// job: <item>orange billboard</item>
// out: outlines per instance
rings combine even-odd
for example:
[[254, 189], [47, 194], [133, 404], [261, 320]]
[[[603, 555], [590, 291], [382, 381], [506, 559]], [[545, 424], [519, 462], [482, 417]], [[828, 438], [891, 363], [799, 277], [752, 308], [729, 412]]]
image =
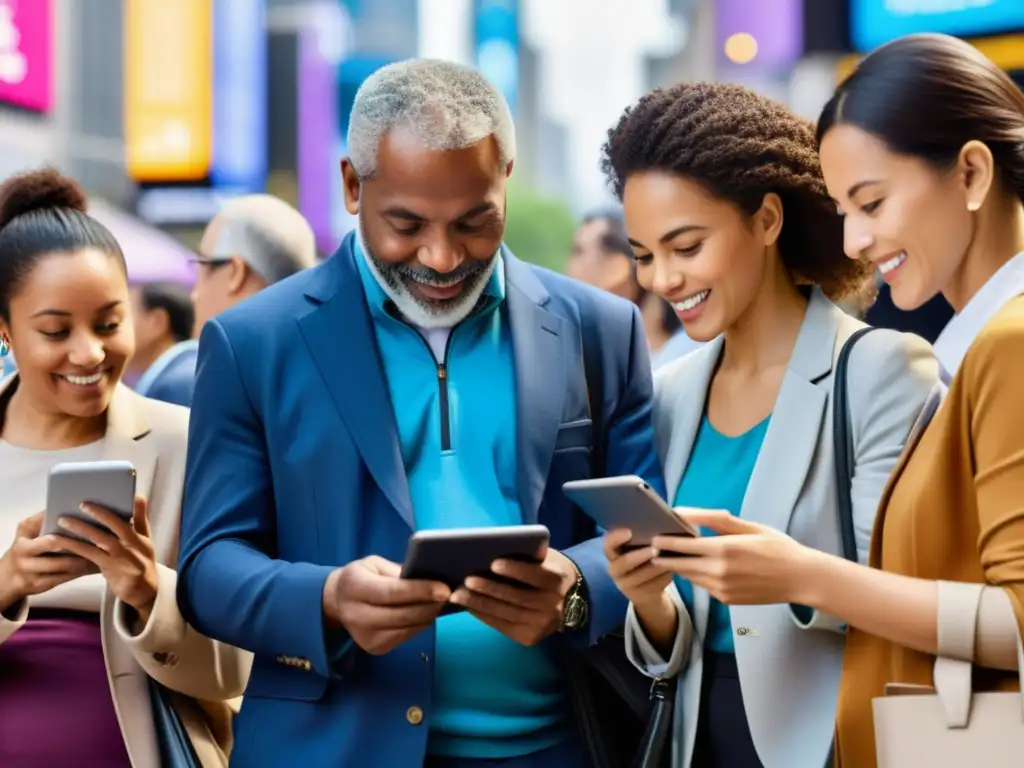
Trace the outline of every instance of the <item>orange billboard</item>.
[[212, 150], [213, 0], [125, 0], [124, 49], [124, 116], [127, 170], [132, 179], [144, 182], [196, 181], [206, 177], [210, 169]]

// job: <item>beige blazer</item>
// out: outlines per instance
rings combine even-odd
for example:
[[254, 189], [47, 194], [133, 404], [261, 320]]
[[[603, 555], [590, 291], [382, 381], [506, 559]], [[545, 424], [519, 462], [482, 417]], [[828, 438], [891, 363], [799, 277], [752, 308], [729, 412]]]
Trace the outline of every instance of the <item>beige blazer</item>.
[[[176, 692], [174, 702], [204, 768], [226, 767], [231, 746], [231, 716], [247, 683], [251, 660], [251, 654], [204, 637], [187, 625], [176, 606], [176, 565], [187, 441], [188, 409], [147, 399], [120, 384], [110, 402], [104, 459], [130, 460], [137, 470], [137, 490], [148, 499], [148, 514], [158, 562], [159, 585], [155, 605], [146, 627], [131, 626], [129, 616], [135, 616], [108, 591], [103, 595], [101, 611], [101, 637], [113, 701], [133, 768], [155, 768], [160, 765], [158, 745], [152, 718], [147, 675]], [[27, 600], [12, 621], [0, 617], [0, 644], [5, 641], [24, 624], [30, 607]], [[0, 386], [0, 402], [4, 402], [18, 376], [12, 374]]]

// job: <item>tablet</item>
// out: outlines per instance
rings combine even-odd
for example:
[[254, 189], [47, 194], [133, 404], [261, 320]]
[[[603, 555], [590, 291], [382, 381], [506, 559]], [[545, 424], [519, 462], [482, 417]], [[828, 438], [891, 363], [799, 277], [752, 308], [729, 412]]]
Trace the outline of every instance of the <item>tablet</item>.
[[699, 536], [699, 532], [680, 517], [669, 506], [643, 479], [635, 475], [566, 482], [562, 487], [567, 497], [603, 529], [629, 528], [633, 534], [628, 546], [633, 547], [648, 546], [654, 536], [663, 535]]
[[[500, 576], [489, 571], [493, 560], [504, 559], [537, 562], [537, 553], [549, 543], [549, 530], [543, 525], [492, 527], [418, 531], [410, 537], [401, 574], [403, 578], [440, 581], [453, 590], [463, 585], [466, 578], [472, 575], [481, 576], [523, 588], [533, 588], [526, 585]], [[463, 609], [451, 603], [443, 613], [451, 613]]]
[[109, 532], [108, 528], [80, 511], [79, 506], [85, 501], [106, 508], [126, 521], [132, 519], [136, 489], [136, 470], [129, 461], [96, 461], [92, 462], [70, 462], [54, 465], [48, 475], [47, 495], [42, 534], [56, 534], [84, 541], [86, 540], [58, 526], [59, 517], [70, 517]]

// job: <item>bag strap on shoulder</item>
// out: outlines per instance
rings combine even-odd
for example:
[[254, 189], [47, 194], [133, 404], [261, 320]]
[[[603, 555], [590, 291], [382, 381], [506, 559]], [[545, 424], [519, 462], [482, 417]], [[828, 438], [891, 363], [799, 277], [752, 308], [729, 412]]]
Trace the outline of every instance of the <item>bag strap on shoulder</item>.
[[604, 425], [604, 396], [603, 389], [604, 379], [599, 350], [594, 347], [593, 343], [588, 343], [588, 335], [584, 326], [582, 330], [582, 350], [589, 411], [592, 424], [591, 469], [591, 477], [596, 478], [604, 475], [604, 446], [605, 442]]
[[838, 492], [840, 528], [844, 557], [854, 562], [858, 561], [851, 488], [855, 467], [855, 450], [848, 392], [848, 375], [849, 359], [856, 342], [865, 335], [876, 329], [871, 326], [855, 331], [845, 342], [835, 363], [833, 394], [833, 439], [835, 459], [835, 478]]

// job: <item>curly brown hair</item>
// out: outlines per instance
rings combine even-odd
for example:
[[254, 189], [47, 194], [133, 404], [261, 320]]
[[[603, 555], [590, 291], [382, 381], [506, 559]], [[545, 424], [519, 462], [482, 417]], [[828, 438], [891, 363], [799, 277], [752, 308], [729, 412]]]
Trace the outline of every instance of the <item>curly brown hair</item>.
[[857, 292], [872, 272], [871, 264], [848, 259], [843, 252], [843, 222], [823, 182], [813, 125], [779, 103], [735, 84], [695, 83], [654, 90], [625, 111], [617, 124], [609, 130], [600, 165], [620, 201], [629, 175], [649, 171], [665, 171], [692, 179], [718, 198], [729, 201], [748, 217], [759, 211], [766, 194], [775, 193], [781, 199], [785, 217], [778, 248], [784, 265], [799, 284], [817, 284], [831, 299], [841, 299]]

